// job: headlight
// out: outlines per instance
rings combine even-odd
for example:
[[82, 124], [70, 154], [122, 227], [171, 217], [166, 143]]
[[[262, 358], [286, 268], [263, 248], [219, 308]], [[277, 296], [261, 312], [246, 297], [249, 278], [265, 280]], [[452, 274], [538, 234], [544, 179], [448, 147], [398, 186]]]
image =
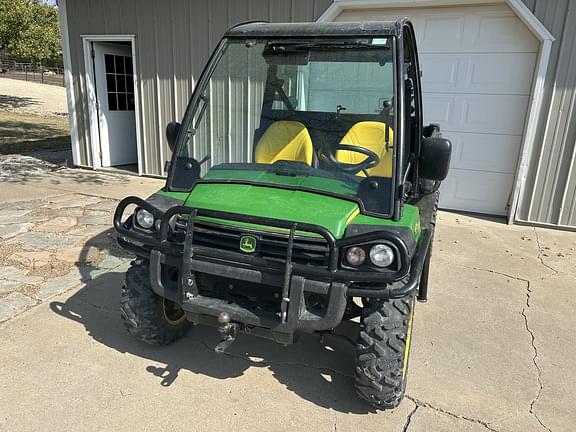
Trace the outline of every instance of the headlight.
[[377, 244], [371, 248], [370, 253], [370, 260], [375, 266], [380, 267], [386, 267], [390, 265], [394, 260], [394, 251], [390, 246], [382, 244]]
[[146, 210], [142, 209], [138, 209], [136, 213], [136, 221], [138, 225], [142, 228], [147, 229], [151, 229], [154, 224], [154, 218], [153, 214]]
[[360, 247], [355, 246], [348, 249], [346, 253], [346, 259], [349, 264], [353, 266], [358, 266], [362, 264], [365, 260], [366, 256], [366, 252]]

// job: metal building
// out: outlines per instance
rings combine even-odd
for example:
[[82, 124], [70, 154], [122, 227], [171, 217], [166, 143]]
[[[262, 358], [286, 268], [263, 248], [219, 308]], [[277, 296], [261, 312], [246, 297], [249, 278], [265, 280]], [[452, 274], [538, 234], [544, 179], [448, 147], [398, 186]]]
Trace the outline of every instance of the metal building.
[[441, 207], [456, 210], [506, 216], [510, 222], [521, 222], [576, 228], [576, 123], [574, 116], [576, 73], [576, 10], [569, 0], [167, 0], [59, 0], [74, 159], [76, 165], [96, 168], [121, 165], [137, 166], [138, 174], [162, 176], [164, 162], [171, 157], [164, 136], [164, 127], [170, 120], [180, 120], [193, 87], [210, 52], [226, 29], [237, 22], [254, 19], [277, 21], [356, 21], [379, 20], [408, 16], [413, 20], [417, 33], [423, 72], [425, 121], [441, 123], [444, 134], [455, 143], [451, 173], [443, 186]]

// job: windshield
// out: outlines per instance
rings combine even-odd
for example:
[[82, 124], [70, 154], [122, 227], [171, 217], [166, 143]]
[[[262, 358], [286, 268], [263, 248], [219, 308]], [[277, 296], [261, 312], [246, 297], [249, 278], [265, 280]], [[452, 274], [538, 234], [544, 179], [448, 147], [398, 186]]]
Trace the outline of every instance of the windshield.
[[268, 40], [227, 40], [210, 77], [199, 91], [196, 105], [189, 109], [185, 118], [176, 157], [173, 161], [169, 187], [173, 190], [189, 190], [198, 180], [238, 182], [254, 184], [271, 184], [357, 198], [377, 213], [386, 214], [390, 212], [393, 192], [394, 128], [394, 70], [391, 38], [366, 39]]

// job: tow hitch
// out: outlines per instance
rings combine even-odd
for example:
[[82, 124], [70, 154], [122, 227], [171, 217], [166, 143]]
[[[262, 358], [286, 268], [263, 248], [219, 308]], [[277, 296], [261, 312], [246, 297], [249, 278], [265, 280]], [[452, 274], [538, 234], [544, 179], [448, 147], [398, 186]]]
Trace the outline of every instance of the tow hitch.
[[236, 339], [238, 333], [239, 325], [236, 323], [230, 323], [230, 315], [226, 312], [221, 312], [218, 316], [218, 321], [219, 325], [218, 330], [221, 333], [222, 337], [221, 341], [215, 346], [214, 351], [217, 353], [224, 353], [229, 347]]

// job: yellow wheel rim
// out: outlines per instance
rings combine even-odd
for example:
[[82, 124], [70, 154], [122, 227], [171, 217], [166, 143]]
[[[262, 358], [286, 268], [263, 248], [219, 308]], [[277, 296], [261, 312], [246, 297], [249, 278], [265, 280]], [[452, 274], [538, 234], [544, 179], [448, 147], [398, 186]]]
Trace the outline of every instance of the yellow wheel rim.
[[404, 379], [407, 371], [411, 341], [412, 329], [415, 302], [413, 297], [410, 307], [411, 307], [409, 316], [407, 332], [405, 349], [404, 353], [402, 373], [402, 378]]
[[175, 326], [180, 324], [186, 320], [185, 312], [175, 303], [167, 299], [163, 299], [162, 304], [162, 309], [164, 318], [167, 323]]

